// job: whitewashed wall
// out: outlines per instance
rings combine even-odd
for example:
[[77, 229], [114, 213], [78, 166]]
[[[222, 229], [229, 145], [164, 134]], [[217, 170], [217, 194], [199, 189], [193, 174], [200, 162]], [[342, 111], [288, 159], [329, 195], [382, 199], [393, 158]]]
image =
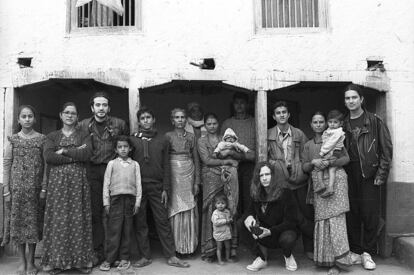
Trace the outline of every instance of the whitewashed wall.
[[[353, 81], [363, 84], [367, 76], [365, 59], [370, 56], [382, 56], [390, 82], [390, 91], [387, 97], [387, 121], [392, 131], [395, 145], [393, 181], [410, 181], [414, 178], [413, 147], [408, 144], [414, 135], [414, 130], [406, 124], [408, 118], [413, 118], [414, 112], [409, 103], [414, 102], [414, 0], [335, 0], [329, 1], [330, 28], [327, 32], [304, 34], [283, 34], [265, 35], [256, 33], [254, 26], [254, 0], [193, 0], [189, 1], [165, 0], [142, 0], [143, 32], [125, 34], [85, 35], [66, 33], [66, 0], [18, 1], [0, 1], [0, 87], [14, 87], [54, 77], [92, 77], [103, 82], [124, 87], [139, 87], [162, 83], [175, 79], [202, 79], [223, 80], [228, 83], [250, 89], [273, 89], [297, 81]], [[215, 57], [217, 68], [213, 71], [201, 71], [188, 63], [192, 60], [205, 57]], [[17, 57], [33, 56], [32, 68], [20, 69], [16, 63]]]

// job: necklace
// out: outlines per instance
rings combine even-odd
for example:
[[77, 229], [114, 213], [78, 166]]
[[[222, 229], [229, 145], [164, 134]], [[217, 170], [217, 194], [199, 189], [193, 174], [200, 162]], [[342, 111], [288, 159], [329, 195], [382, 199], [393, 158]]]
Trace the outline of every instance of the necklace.
[[22, 137], [26, 139], [30, 139], [34, 134], [35, 132], [33, 128], [31, 131], [26, 134], [22, 131], [19, 132], [19, 133], [21, 136]]
[[67, 137], [69, 137], [75, 130], [76, 129], [72, 129], [68, 130], [62, 129], [62, 133]]

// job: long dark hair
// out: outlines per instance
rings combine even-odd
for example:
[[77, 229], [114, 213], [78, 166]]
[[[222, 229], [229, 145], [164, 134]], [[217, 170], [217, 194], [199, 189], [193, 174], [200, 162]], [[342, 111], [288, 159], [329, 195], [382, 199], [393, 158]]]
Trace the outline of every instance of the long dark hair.
[[[253, 201], [268, 202], [276, 200], [280, 197], [283, 191], [283, 187], [276, 182], [275, 171], [274, 167], [267, 161], [259, 162], [255, 167], [250, 190]], [[262, 167], [268, 167], [271, 172], [271, 179], [269, 188], [267, 192], [261, 184], [260, 179], [260, 171]]]

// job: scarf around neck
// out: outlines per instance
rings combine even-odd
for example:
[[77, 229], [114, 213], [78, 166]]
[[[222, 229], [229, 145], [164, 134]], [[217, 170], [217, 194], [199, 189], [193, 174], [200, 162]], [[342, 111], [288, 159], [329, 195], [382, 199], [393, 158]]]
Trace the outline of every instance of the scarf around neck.
[[144, 153], [144, 160], [147, 164], [148, 163], [150, 159], [149, 150], [149, 143], [153, 137], [154, 138], [157, 134], [157, 130], [155, 129], [151, 129], [147, 130], [143, 129], [139, 129], [138, 133], [135, 134], [136, 137], [139, 138], [143, 141]]

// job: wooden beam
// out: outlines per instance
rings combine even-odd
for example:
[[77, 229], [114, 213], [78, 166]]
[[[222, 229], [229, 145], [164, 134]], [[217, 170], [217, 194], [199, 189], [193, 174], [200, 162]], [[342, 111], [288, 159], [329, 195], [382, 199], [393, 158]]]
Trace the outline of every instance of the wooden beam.
[[256, 116], [256, 157], [258, 162], [267, 160], [267, 92], [264, 90], [259, 90], [256, 95], [255, 118]]
[[131, 133], [133, 133], [138, 131], [138, 120], [136, 116], [138, 109], [139, 111], [140, 105], [140, 100], [139, 89], [136, 87], [129, 87], [128, 91], [129, 111], [130, 129]]

